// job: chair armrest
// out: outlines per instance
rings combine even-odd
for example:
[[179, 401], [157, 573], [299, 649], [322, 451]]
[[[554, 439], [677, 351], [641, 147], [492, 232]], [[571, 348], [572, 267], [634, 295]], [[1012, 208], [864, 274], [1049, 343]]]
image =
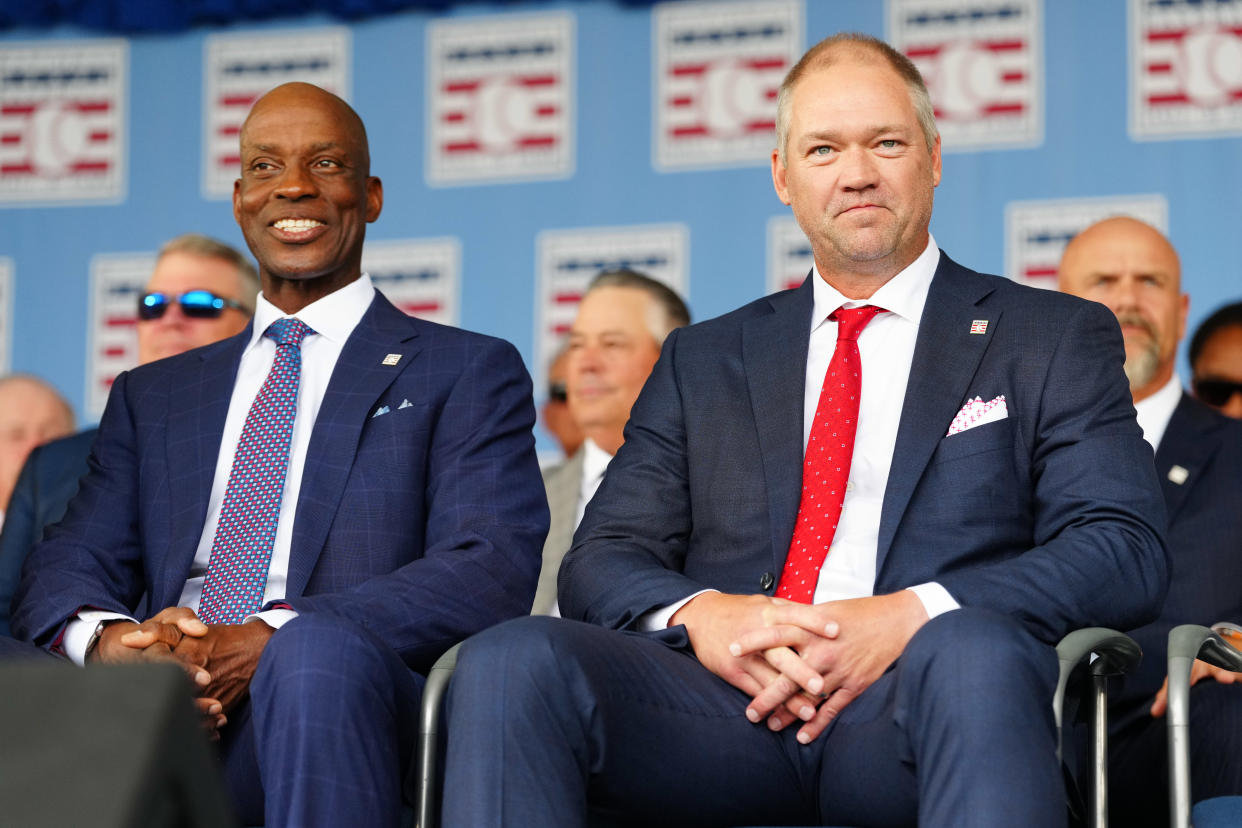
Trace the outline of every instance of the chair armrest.
[[1091, 664], [1090, 669], [1093, 676], [1109, 676], [1124, 673], [1138, 664], [1142, 656], [1141, 648], [1132, 638], [1118, 631], [1101, 627], [1091, 627], [1073, 631], [1065, 636], [1056, 647], [1059, 664], [1059, 675], [1053, 703], [1055, 719], [1058, 730], [1058, 757], [1060, 757], [1060, 734], [1065, 691], [1074, 668], [1085, 658], [1094, 653], [1097, 657]]
[[415, 828], [433, 828], [436, 823], [436, 804], [438, 761], [439, 726], [442, 703], [457, 662], [459, 643], [442, 654], [432, 666], [425, 683], [421, 702], [417, 754], [416, 759], [419, 765], [415, 797]]

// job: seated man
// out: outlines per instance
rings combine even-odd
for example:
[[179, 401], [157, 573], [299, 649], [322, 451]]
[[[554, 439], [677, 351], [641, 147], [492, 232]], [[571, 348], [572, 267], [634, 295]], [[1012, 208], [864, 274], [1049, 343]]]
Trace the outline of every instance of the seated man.
[[1197, 398], [1233, 419], [1242, 419], [1242, 301], [1220, 307], [1204, 321], [1191, 339], [1189, 354], [1192, 372], [1192, 388]]
[[[1175, 370], [1178, 343], [1184, 333], [1190, 298], [1180, 291], [1180, 261], [1170, 242], [1156, 229], [1134, 218], [1118, 217], [1098, 222], [1077, 235], [1065, 249], [1058, 273], [1061, 290], [1103, 303], [1117, 315], [1126, 345], [1126, 370], [1140, 426], [1152, 447], [1168, 514], [1167, 542], [1172, 566], [1169, 592], [1158, 620], [1131, 632], [1144, 651], [1142, 661], [1110, 696], [1110, 810], [1116, 825], [1157, 826], [1168, 824], [1166, 693], [1167, 636], [1177, 624], [1242, 623], [1242, 425], [1216, 412], [1187, 395]], [[1192, 691], [1192, 793], [1194, 800], [1242, 793], [1242, 688], [1201, 683]], [[1192, 673], [1192, 683], [1211, 677], [1226, 685], [1235, 682], [1235, 674], [1197, 661]]]
[[[253, 313], [259, 280], [253, 265], [240, 253], [226, 244], [192, 232], [172, 239], [162, 247], [139, 303], [136, 332], [140, 365], [226, 338], [243, 330]], [[87, 468], [87, 458], [98, 429], [92, 428], [36, 448], [28, 458], [14, 490], [0, 540], [0, 635], [10, 635], [10, 606], [23, 563], [33, 545], [42, 538], [45, 527], [61, 519]]]
[[446, 826], [582, 826], [594, 810], [636, 824], [765, 825], [1059, 826], [1067, 819], [1050, 702], [1058, 670], [1052, 644], [1073, 628], [1094, 624], [1134, 627], [1154, 618], [1167, 589], [1163, 503], [1129, 397], [1117, 321], [1100, 305], [969, 271], [941, 252], [927, 231], [941, 170], [939, 137], [925, 85], [910, 60], [879, 40], [841, 34], [814, 46], [784, 79], [778, 99], [773, 184], [811, 242], [815, 267], [803, 285], [671, 334], [632, 413], [625, 441], [584, 517], [558, 579], [563, 619], [521, 618], [475, 636], [463, 647], [450, 692], [445, 814]]
[[596, 491], [613, 456], [624, 441], [624, 429], [633, 404], [650, 373], [668, 333], [689, 323], [689, 312], [682, 300], [671, 288], [643, 274], [627, 269], [598, 274], [592, 281], [582, 299], [568, 338], [566, 384], [569, 411], [574, 424], [585, 436], [584, 446], [564, 463], [543, 472], [551, 518], [533, 614], [559, 614], [556, 605], [556, 581], [561, 561], [567, 552], [586, 505]]
[[74, 426], [74, 412], [56, 389], [40, 378], [25, 374], [12, 374], [0, 378], [0, 524], [6, 522], [8, 505], [21, 470], [31, 451], [41, 444], [64, 436], [72, 431]]
[[177, 661], [201, 688], [200, 709], [220, 734], [225, 775], [239, 818], [274, 826], [398, 825], [401, 817], [401, 780], [414, 744], [421, 676], [445, 649], [476, 631], [529, 610], [548, 518], [534, 450], [531, 384], [516, 350], [505, 342], [407, 317], [375, 290], [360, 265], [366, 224], [380, 216], [382, 183], [372, 175], [364, 124], [343, 100], [315, 86], [290, 82], [258, 99], [240, 131], [241, 177], [234, 189], [233, 212], [259, 265], [262, 288], [252, 325], [234, 338], [121, 374], [113, 388], [79, 493], [27, 562], [12, 621], [16, 636], [81, 662]]

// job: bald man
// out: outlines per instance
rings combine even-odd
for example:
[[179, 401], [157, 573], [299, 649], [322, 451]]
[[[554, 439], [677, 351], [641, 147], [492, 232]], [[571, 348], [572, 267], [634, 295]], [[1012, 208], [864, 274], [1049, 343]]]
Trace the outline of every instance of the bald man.
[[[1125, 367], [1143, 434], [1152, 447], [1169, 517], [1168, 546], [1173, 566], [1169, 592], [1159, 620], [1132, 632], [1144, 650], [1143, 662], [1114, 695], [1111, 704], [1110, 804], [1115, 823], [1128, 826], [1167, 825], [1165, 662], [1169, 629], [1184, 623], [1242, 622], [1242, 426], [1187, 395], [1175, 370], [1176, 347], [1185, 333], [1189, 297], [1181, 291], [1179, 257], [1160, 231], [1134, 218], [1118, 217], [1098, 222], [1077, 235], [1066, 248], [1059, 269], [1060, 290], [1104, 303], [1117, 315], [1127, 348]], [[1196, 801], [1214, 796], [1242, 794], [1242, 687], [1232, 687], [1236, 675], [1198, 661], [1192, 674], [1193, 797]]]
[[22, 467], [31, 451], [39, 445], [69, 434], [74, 429], [74, 415], [68, 404], [54, 388], [39, 378], [23, 374], [14, 374], [0, 379], [0, 524]]
[[114, 384], [87, 475], [65, 519], [31, 555], [14, 608], [14, 634], [82, 664], [175, 661], [197, 682], [199, 710], [221, 739], [224, 770], [235, 809], [243, 824], [396, 826], [401, 820], [402, 781], [414, 744], [422, 676], [443, 651], [479, 629], [529, 611], [548, 517], [534, 449], [531, 386], [520, 357], [509, 343], [407, 317], [375, 290], [360, 264], [366, 225], [379, 217], [384, 199], [381, 180], [371, 174], [366, 134], [360, 118], [343, 100], [315, 86], [295, 83], [278, 87], [257, 101], [240, 131], [241, 178], [234, 184], [233, 211], [259, 267], [262, 288], [251, 327], [220, 343], [123, 373]]

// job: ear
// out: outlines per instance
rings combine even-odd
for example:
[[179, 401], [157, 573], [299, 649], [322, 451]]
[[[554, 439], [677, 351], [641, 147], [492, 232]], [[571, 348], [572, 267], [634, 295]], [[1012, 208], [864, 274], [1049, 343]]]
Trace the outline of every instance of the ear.
[[1184, 339], [1186, 331], [1188, 317], [1190, 298], [1188, 294], [1181, 294], [1179, 298], [1180, 300], [1180, 305], [1178, 317], [1178, 343]]
[[931, 152], [933, 187], [938, 186], [941, 180], [942, 167], [941, 146], [941, 137], [937, 135]]
[[241, 188], [242, 180], [239, 178], [234, 181], [233, 192], [233, 213], [235, 221], [240, 227], [241, 224], [241, 214], [240, 210], [241, 202]]
[[783, 204], [788, 205], [791, 203], [786, 184], [786, 169], [785, 165], [781, 160], [779, 151], [774, 149], [771, 154], [771, 166], [773, 183], [776, 193]]
[[370, 223], [377, 220], [382, 210], [383, 202], [383, 186], [380, 178], [375, 176], [371, 176], [367, 178], [366, 187], [366, 198], [367, 202], [366, 221]]

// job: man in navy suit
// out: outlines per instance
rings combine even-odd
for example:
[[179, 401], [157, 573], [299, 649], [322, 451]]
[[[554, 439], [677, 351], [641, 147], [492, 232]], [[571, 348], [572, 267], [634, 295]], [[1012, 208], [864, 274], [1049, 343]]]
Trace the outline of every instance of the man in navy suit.
[[[234, 189], [234, 214], [260, 267], [262, 289], [252, 326], [236, 337], [122, 374], [114, 385], [82, 487], [64, 520], [30, 556], [12, 620], [16, 635], [81, 662], [177, 661], [201, 688], [200, 709], [221, 736], [225, 773], [239, 817], [272, 825], [397, 825], [404, 766], [412, 750], [421, 676], [447, 647], [485, 627], [530, 609], [548, 517], [534, 452], [531, 384], [515, 348], [502, 341], [409, 318], [376, 292], [360, 266], [365, 228], [382, 210], [382, 184], [370, 171], [365, 127], [346, 102], [310, 84], [285, 84], [257, 101], [241, 131], [242, 174]], [[234, 470], [255, 448], [252, 402], [273, 392], [294, 404], [283, 488], [248, 482]], [[221, 587], [230, 571], [216, 557], [240, 531], [247, 549], [259, 549], [258, 520], [235, 525], [231, 505], [273, 497], [265, 581], [253, 558], [220, 557], [252, 592], [253, 612], [229, 609], [242, 593]], [[290, 341], [273, 342], [272, 333], [291, 329], [303, 334], [295, 397], [288, 396]], [[197, 614], [223, 604], [241, 623], [202, 623]]]
[[[594, 811], [636, 823], [686, 825], [801, 824], [1056, 826], [1067, 820], [1050, 704], [1057, 670], [1052, 644], [1070, 629], [1092, 623], [1133, 626], [1153, 618], [1167, 586], [1161, 495], [1127, 395], [1117, 323], [1104, 307], [968, 271], [941, 253], [927, 231], [941, 169], [939, 140], [923, 80], [908, 59], [872, 37], [844, 34], [818, 44], [788, 73], [778, 100], [773, 182], [811, 242], [816, 266], [804, 285], [672, 334], [634, 409], [620, 450], [588, 510], [558, 579], [563, 619], [530, 618], [504, 624], [466, 642], [451, 689], [444, 821], [451, 826], [581, 826]], [[852, 452], [825, 464], [855, 427]], [[837, 498], [837, 518], [815, 499]]]
[[[1131, 632], [1142, 648], [1143, 660], [1110, 696], [1110, 810], [1118, 824], [1135, 826], [1168, 824], [1166, 693], [1167, 635], [1179, 624], [1242, 623], [1242, 426], [1186, 394], [1175, 369], [1178, 344], [1185, 333], [1190, 298], [1180, 290], [1180, 259], [1169, 241], [1156, 229], [1136, 219], [1116, 216], [1097, 223], [1080, 232], [1067, 246], [1058, 271], [1061, 290], [1108, 305], [1120, 322], [1126, 346], [1126, 370], [1143, 435], [1155, 450], [1156, 469], [1168, 511], [1167, 542], [1173, 569], [1169, 592], [1158, 620]], [[1234, 673], [1197, 661], [1192, 671], [1191, 722], [1193, 800], [1242, 793], [1242, 688], [1229, 686], [1238, 678]]]
[[[135, 325], [139, 365], [222, 340], [243, 330], [252, 315], [259, 287], [257, 273], [247, 257], [226, 244], [194, 232], [175, 237], [163, 245], [143, 293], [139, 296], [140, 312]], [[98, 429], [91, 428], [35, 448], [24, 465], [12, 495], [0, 539], [0, 636], [10, 635], [10, 604], [20, 578], [21, 567], [31, 549], [42, 537], [47, 526], [61, 519], [87, 468], [87, 458]]]

